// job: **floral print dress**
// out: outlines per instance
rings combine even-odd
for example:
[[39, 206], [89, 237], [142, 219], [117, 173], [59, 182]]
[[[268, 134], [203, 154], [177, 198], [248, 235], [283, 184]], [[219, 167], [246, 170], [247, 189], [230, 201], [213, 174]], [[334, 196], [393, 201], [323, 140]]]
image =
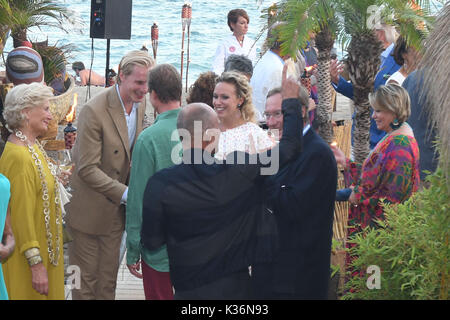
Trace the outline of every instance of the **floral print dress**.
[[[414, 137], [405, 135], [394, 135], [386, 137], [378, 143], [365, 161], [362, 166], [352, 161], [347, 160], [347, 166], [344, 175], [346, 185], [349, 186], [353, 185], [355, 197], [358, 205], [350, 207], [348, 223], [348, 236], [351, 236], [367, 227], [377, 227], [376, 220], [383, 220], [384, 216], [383, 209], [380, 203], [380, 199], [390, 203], [401, 203], [408, 199], [418, 189], [420, 181], [419, 158], [419, 152], [418, 145]], [[352, 259], [347, 255], [347, 265], [349, 266]], [[353, 247], [353, 244], [347, 244], [347, 247]]]

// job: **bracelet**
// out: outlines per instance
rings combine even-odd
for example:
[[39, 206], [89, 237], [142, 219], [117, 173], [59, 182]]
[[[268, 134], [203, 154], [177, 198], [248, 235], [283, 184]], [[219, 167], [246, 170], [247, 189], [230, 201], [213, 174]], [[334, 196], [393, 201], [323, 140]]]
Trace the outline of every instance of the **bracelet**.
[[35, 247], [31, 248], [25, 251], [24, 254], [27, 259], [31, 259], [29, 258], [40, 255], [40, 251], [39, 248], [38, 248]]
[[36, 255], [38, 256], [35, 256], [28, 258], [28, 263], [30, 267], [31, 267], [42, 262], [43, 261], [40, 255]]

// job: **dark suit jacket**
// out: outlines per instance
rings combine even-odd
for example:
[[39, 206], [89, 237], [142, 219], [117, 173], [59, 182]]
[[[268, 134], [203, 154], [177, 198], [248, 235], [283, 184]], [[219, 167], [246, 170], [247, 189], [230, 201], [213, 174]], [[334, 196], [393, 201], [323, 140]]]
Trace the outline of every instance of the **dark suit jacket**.
[[259, 268], [267, 268], [265, 272], [258, 271], [258, 266], [254, 266], [254, 277], [261, 293], [265, 291], [273, 295], [262, 298], [284, 298], [288, 297], [302, 299], [326, 299], [330, 272], [330, 259], [334, 205], [337, 183], [337, 167], [333, 153], [329, 147], [311, 128], [304, 136], [303, 145], [303, 151], [277, 174], [266, 180], [266, 196], [274, 212], [278, 227], [280, 249], [274, 258], [273, 265]]
[[433, 142], [436, 140], [436, 130], [429, 125], [429, 115], [426, 109], [426, 95], [421, 96], [424, 87], [423, 72], [415, 70], [404, 81], [402, 85], [409, 93], [411, 104], [411, 115], [407, 121], [413, 130], [415, 138], [419, 147], [420, 156], [419, 160], [420, 174], [420, 180], [423, 182], [428, 174], [424, 174], [424, 170], [432, 172], [436, 170], [438, 162], [438, 154]]

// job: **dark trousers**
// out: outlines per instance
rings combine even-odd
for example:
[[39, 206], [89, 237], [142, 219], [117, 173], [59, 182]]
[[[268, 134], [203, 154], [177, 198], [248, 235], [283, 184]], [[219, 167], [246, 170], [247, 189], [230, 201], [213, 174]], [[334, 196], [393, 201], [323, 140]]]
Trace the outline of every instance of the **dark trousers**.
[[194, 289], [182, 291], [175, 289], [175, 300], [241, 300], [252, 299], [250, 277], [247, 269], [245, 270], [228, 276]]

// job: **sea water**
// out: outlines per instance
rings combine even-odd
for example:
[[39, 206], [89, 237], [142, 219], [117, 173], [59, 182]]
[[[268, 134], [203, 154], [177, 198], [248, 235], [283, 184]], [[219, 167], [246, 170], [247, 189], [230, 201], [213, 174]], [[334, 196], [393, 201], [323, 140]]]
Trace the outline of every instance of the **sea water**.
[[[188, 85], [193, 83], [200, 73], [211, 70], [215, 51], [220, 41], [231, 33], [227, 23], [227, 14], [231, 9], [242, 8], [246, 10], [250, 18], [249, 30], [247, 36], [255, 41], [267, 20], [261, 18], [262, 11], [270, 6], [273, 1], [249, 0], [208, 0], [191, 0], [192, 8], [192, 18], [190, 28], [190, 49], [188, 81]], [[170, 63], [180, 71], [181, 62], [182, 32], [181, 12], [184, 1], [176, 0], [132, 0], [132, 23], [130, 40], [120, 40], [110, 39], [110, 68], [117, 70], [121, 57], [130, 50], [139, 49], [144, 45], [149, 49], [149, 53], [153, 56], [151, 41], [151, 26], [157, 21], [159, 28], [159, 44], [157, 52], [157, 63]], [[55, 28], [43, 27], [42, 29], [34, 28], [29, 31], [28, 38], [33, 41], [42, 41], [48, 39], [49, 45], [56, 45], [72, 44], [77, 48], [68, 59], [67, 71], [72, 74], [71, 64], [75, 61], [82, 61], [88, 69], [92, 63], [92, 69], [101, 75], [105, 75], [106, 59], [106, 39], [93, 39], [93, 57], [91, 53], [92, 40], [89, 33], [91, 0], [56, 0], [56, 2], [67, 7], [74, 12], [72, 16], [84, 22], [71, 27], [68, 33]], [[185, 85], [188, 37], [186, 28], [185, 36], [184, 51], [183, 85]], [[12, 48], [12, 39], [9, 37], [5, 49], [5, 57]], [[259, 52], [266, 33], [256, 42], [257, 52]]]

